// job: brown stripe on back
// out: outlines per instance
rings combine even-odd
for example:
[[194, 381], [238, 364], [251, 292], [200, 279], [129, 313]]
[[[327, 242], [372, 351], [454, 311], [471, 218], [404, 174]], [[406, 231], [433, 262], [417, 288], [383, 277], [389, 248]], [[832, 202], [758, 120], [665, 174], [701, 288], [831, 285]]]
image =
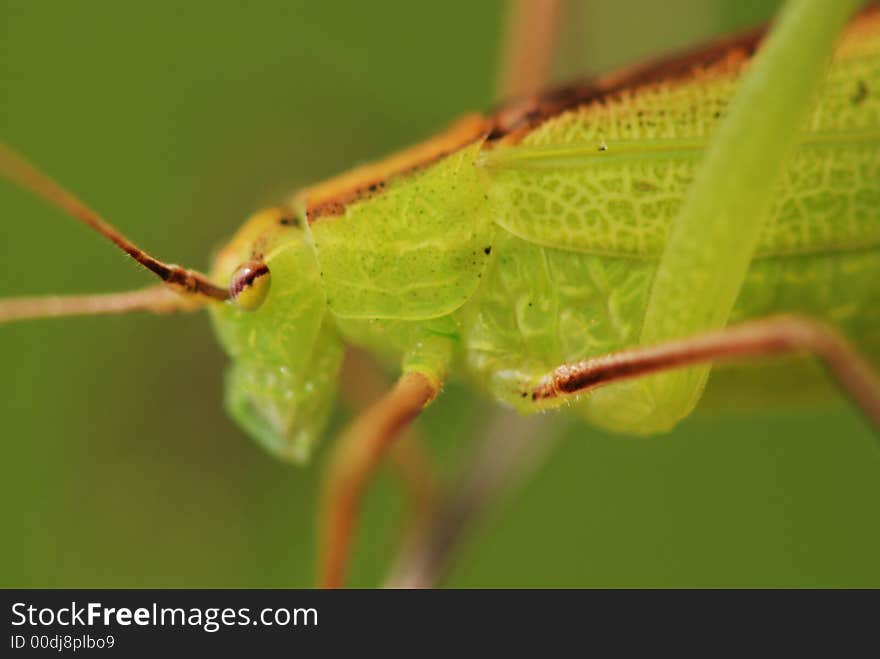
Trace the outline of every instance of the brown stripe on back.
[[553, 88], [542, 94], [515, 100], [500, 107], [488, 118], [476, 114], [465, 116], [439, 135], [379, 161], [359, 167], [306, 189], [298, 197], [305, 200], [306, 214], [310, 223], [322, 218], [341, 214], [346, 205], [381, 190], [390, 178], [426, 167], [443, 157], [480, 139], [498, 140], [504, 138], [515, 139], [542, 122], [563, 112], [591, 102], [600, 102], [620, 91], [658, 82], [687, 79], [693, 75], [695, 70], [715, 66], [732, 57], [745, 58], [752, 56], [764, 30], [753, 30], [679, 55], [632, 67], [589, 81]]
[[493, 124], [488, 140], [494, 141], [504, 139], [508, 142], [515, 142], [543, 122], [569, 110], [591, 103], [602, 103], [625, 91], [636, 90], [641, 87], [657, 84], [680, 83], [686, 82], [700, 72], [715, 70], [728, 70], [753, 56], [765, 32], [766, 28], [758, 28], [729, 37], [677, 54], [659, 60], [655, 59], [618, 70], [609, 74], [555, 88], [534, 96], [518, 99], [501, 106], [491, 115]]
[[[426, 167], [445, 156], [478, 140], [516, 142], [541, 123], [562, 113], [590, 103], [604, 103], [624, 92], [655, 84], [685, 83], [697, 76], [734, 71], [754, 55], [766, 31], [765, 26], [728, 37], [670, 56], [627, 67], [593, 79], [553, 88], [543, 93], [511, 101], [499, 107], [487, 117], [477, 114], [467, 115], [437, 136], [374, 163], [359, 167], [306, 189], [297, 196], [304, 201], [309, 222], [342, 213], [346, 205], [381, 190], [391, 178]], [[880, 19], [880, 5], [873, 3], [860, 13], [850, 29], [855, 30]]]
[[341, 214], [346, 205], [383, 188], [389, 178], [425, 167], [445, 156], [485, 137], [491, 128], [488, 119], [477, 114], [462, 117], [445, 131], [429, 139], [374, 163], [367, 164], [317, 184], [303, 191], [300, 196], [305, 198], [306, 210], [309, 223], [323, 217]]
[[[732, 35], [661, 59], [654, 59], [624, 68], [602, 76], [551, 89], [544, 93], [511, 101], [499, 107], [491, 114], [492, 130], [488, 139], [494, 141], [503, 139], [507, 142], [516, 142], [541, 123], [562, 113], [590, 103], [604, 103], [622, 92], [656, 84], [685, 83], [696, 76], [735, 70], [745, 61], [753, 57], [768, 28], [764, 26]], [[872, 3], [859, 13], [847, 30], [849, 35], [857, 35], [860, 31], [874, 32], [873, 24], [880, 20], [880, 4]]]

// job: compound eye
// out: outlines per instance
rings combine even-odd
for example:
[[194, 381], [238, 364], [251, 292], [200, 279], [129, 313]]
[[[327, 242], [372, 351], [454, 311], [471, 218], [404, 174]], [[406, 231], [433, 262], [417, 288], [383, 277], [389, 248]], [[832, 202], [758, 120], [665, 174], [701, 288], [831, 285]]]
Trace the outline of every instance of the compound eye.
[[262, 261], [252, 260], [238, 267], [232, 276], [229, 288], [230, 296], [239, 308], [248, 311], [256, 310], [263, 303], [270, 288], [271, 276], [268, 267]]

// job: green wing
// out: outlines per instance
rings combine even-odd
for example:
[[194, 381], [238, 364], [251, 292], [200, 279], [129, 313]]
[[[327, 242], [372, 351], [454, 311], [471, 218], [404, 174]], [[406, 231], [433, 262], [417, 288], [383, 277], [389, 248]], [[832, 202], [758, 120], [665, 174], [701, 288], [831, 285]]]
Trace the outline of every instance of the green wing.
[[[596, 98], [592, 103], [544, 122], [514, 146], [499, 146], [483, 160], [493, 180], [489, 193], [501, 226], [524, 240], [547, 246], [604, 255], [659, 258], [668, 233], [711, 135], [719, 123], [748, 60], [744, 48], [733, 48], [729, 57], [702, 71], [695, 62], [692, 76], [666, 81], [660, 80]], [[758, 255], [807, 253], [880, 244], [880, 87], [880, 20], [862, 21], [859, 30], [851, 28], [841, 43], [800, 147], [790, 164], [759, 242]]]

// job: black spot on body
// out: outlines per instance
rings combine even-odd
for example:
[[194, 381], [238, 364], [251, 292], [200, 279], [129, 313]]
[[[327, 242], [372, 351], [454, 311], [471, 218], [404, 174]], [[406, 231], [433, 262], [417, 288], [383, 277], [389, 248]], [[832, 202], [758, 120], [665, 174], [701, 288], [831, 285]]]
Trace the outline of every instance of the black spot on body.
[[486, 255], [490, 255], [492, 250], [492, 247], [490, 246], [486, 246], [483, 251]]
[[859, 80], [856, 86], [856, 90], [850, 98], [851, 103], [854, 105], [859, 105], [867, 99], [869, 91], [867, 85], [864, 80]]

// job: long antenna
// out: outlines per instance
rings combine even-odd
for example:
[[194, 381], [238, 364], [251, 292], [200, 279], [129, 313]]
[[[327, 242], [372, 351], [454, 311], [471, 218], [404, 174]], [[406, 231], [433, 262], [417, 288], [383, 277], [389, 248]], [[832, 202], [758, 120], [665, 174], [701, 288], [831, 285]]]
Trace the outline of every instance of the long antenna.
[[141, 249], [82, 202], [44, 174], [4, 143], [0, 141], [0, 174], [22, 187], [53, 204], [90, 227], [109, 240], [179, 293], [190, 295], [200, 295], [223, 301], [229, 297], [228, 291], [213, 284], [204, 274], [160, 261]]

